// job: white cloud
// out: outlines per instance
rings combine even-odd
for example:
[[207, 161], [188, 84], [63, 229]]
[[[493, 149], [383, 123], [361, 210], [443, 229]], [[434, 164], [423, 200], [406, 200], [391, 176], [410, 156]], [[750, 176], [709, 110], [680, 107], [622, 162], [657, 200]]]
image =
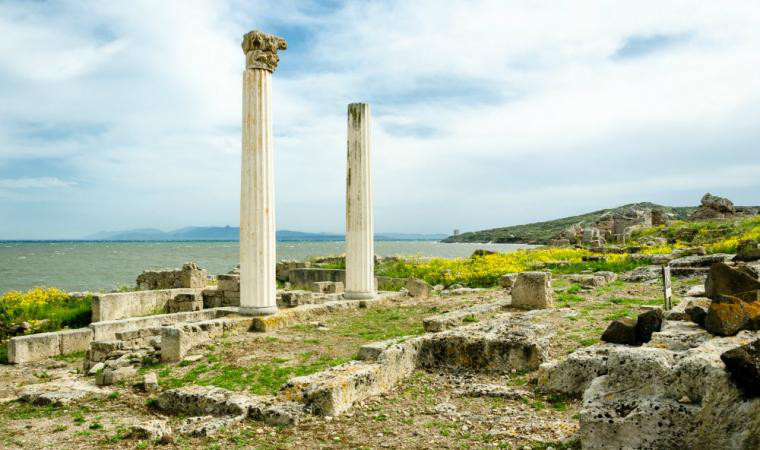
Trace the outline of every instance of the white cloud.
[[75, 186], [78, 183], [71, 181], [67, 181], [52, 177], [40, 177], [36, 178], [24, 178], [6, 179], [0, 178], [0, 188], [13, 189], [34, 189], [57, 188], [63, 188]]
[[[694, 205], [707, 188], [732, 197], [739, 203], [760, 203], [760, 179], [747, 171], [760, 163], [754, 143], [760, 138], [760, 67], [755, 62], [760, 49], [760, 9], [753, 2], [573, 2], [427, 1], [350, 2], [333, 8], [319, 2], [221, 2], [201, 1], [20, 3], [0, 3], [0, 176], [3, 180], [77, 179], [77, 195], [66, 199], [73, 237], [104, 229], [236, 223], [239, 196], [240, 92], [243, 56], [238, 43], [244, 31], [255, 28], [279, 32], [291, 41], [273, 81], [278, 224], [281, 228], [340, 231], [343, 225], [346, 103], [366, 100], [373, 104], [377, 229], [389, 231], [448, 231], [539, 220], [635, 201]], [[661, 48], [624, 58], [615, 56], [631, 37], [643, 42], [663, 43]], [[0, 235], [23, 232], [0, 227]], [[676, 36], [680, 39], [645, 39], [654, 36]], [[0, 202], [13, 203], [8, 194]]]

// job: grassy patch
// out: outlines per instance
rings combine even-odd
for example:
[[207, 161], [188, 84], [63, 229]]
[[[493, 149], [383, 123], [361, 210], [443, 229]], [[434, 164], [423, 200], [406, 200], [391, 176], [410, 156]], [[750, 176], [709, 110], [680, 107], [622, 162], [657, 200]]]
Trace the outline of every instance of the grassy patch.
[[339, 323], [334, 326], [335, 335], [349, 337], [358, 337], [368, 341], [376, 341], [411, 335], [420, 335], [425, 333], [419, 316], [427, 312], [417, 308], [398, 308], [396, 309], [370, 309], [358, 317], [354, 317], [347, 321]]
[[316, 358], [312, 352], [308, 352], [301, 355], [295, 364], [287, 364], [292, 361], [280, 358], [275, 358], [267, 363], [262, 363], [247, 367], [224, 365], [220, 362], [212, 364], [200, 364], [181, 376], [174, 376], [169, 368], [159, 371], [160, 383], [169, 388], [175, 388], [191, 384], [206, 386], [215, 386], [236, 391], [247, 390], [255, 394], [274, 394], [292, 377], [309, 375], [347, 362], [352, 358], [331, 358], [323, 356]]
[[649, 299], [627, 298], [611, 298], [610, 302], [617, 305], [660, 305], [664, 303], [664, 299]]
[[[0, 299], [0, 323], [7, 324], [26, 322], [31, 322], [33, 332], [41, 332], [56, 331], [66, 327], [71, 328], [78, 328], [88, 326], [91, 320], [91, 297], [87, 296], [79, 298], [72, 297], [57, 289], [44, 289], [38, 288], [26, 292], [10, 291], [5, 293]], [[10, 336], [0, 335], [0, 341], [4, 340]]]

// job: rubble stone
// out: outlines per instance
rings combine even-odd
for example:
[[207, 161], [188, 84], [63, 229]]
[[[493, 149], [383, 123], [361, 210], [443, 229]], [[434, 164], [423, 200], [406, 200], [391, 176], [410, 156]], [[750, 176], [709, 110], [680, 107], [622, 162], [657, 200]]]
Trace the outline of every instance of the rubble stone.
[[624, 317], [612, 321], [602, 335], [600, 340], [611, 343], [630, 345], [637, 345], [637, 321], [630, 318]]
[[713, 299], [720, 295], [735, 295], [738, 293], [760, 289], [760, 281], [743, 272], [730, 267], [724, 263], [718, 263], [711, 266], [705, 284], [706, 295]]
[[407, 280], [405, 287], [411, 297], [424, 298], [428, 298], [433, 290], [432, 286], [423, 280], [414, 278]]

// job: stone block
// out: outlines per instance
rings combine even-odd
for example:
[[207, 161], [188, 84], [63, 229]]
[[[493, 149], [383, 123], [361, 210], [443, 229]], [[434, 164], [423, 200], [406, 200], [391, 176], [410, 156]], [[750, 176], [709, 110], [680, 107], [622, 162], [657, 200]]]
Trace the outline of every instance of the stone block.
[[342, 294], [344, 291], [344, 283], [342, 282], [331, 282], [327, 287], [326, 293], [331, 294]]
[[14, 337], [9, 340], [7, 345], [8, 355], [8, 361], [13, 364], [19, 364], [42, 360], [55, 356], [59, 356], [61, 353], [60, 333], [41, 333], [31, 335]]
[[501, 287], [507, 290], [511, 291], [517, 279], [517, 273], [508, 273], [500, 276], [500, 283]]
[[183, 288], [205, 288], [208, 283], [208, 273], [206, 269], [201, 268], [196, 264], [191, 262], [183, 265], [181, 269], [154, 271], [145, 271], [137, 277], [136, 284], [140, 290], [159, 290]]
[[423, 280], [414, 278], [407, 280], [405, 287], [408, 292], [410, 296], [420, 298], [426, 298], [430, 296], [433, 290], [432, 286]]
[[131, 366], [125, 366], [117, 368], [106, 368], [96, 373], [96, 384], [99, 386], [106, 386], [113, 385], [137, 375], [137, 370]]
[[224, 292], [220, 290], [215, 286], [202, 290], [203, 306], [205, 308], [215, 308], [224, 306]]
[[87, 351], [90, 347], [90, 343], [94, 340], [94, 332], [89, 328], [81, 328], [83, 329], [65, 330], [58, 333], [60, 337], [60, 354], [64, 355], [72, 353]]
[[329, 281], [322, 281], [320, 282], [314, 282], [310, 284], [309, 289], [311, 292], [320, 293], [327, 293], [328, 289], [328, 287], [333, 283]]
[[630, 318], [624, 317], [612, 321], [602, 335], [601, 340], [605, 342], [628, 345], [637, 345], [637, 321]]
[[331, 269], [311, 268], [307, 267], [305, 268], [293, 268], [288, 271], [289, 275], [288, 277], [292, 286], [296, 288], [309, 289], [311, 285], [311, 283], [325, 281], [341, 282], [345, 283], [345, 270], [339, 269]]
[[547, 272], [523, 272], [519, 274], [512, 290], [512, 306], [527, 309], [540, 309], [551, 308], [553, 305], [553, 295], [551, 287], [551, 273]]
[[217, 286], [219, 290], [224, 291], [229, 291], [240, 292], [240, 276], [237, 274], [223, 274], [217, 276]]
[[196, 311], [203, 309], [204, 303], [202, 297], [194, 294], [179, 294], [169, 301], [167, 305], [167, 312], [172, 313]]

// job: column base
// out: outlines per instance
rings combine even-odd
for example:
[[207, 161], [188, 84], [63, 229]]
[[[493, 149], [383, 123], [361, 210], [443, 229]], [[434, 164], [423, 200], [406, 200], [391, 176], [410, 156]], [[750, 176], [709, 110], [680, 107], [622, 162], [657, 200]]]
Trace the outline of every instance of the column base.
[[372, 299], [377, 296], [377, 292], [344, 292], [343, 297], [348, 300], [363, 300]]
[[239, 312], [241, 315], [258, 316], [263, 316], [276, 314], [278, 311], [278, 307], [275, 305], [271, 306], [258, 307], [254, 306], [243, 306], [239, 307]]

